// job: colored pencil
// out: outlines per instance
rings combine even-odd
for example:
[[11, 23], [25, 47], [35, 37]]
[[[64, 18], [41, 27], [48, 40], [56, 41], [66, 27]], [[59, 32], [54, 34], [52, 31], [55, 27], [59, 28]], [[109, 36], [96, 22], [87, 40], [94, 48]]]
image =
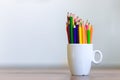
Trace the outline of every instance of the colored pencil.
[[68, 43], [70, 43], [70, 37], [69, 26], [67, 22], [66, 24], [66, 30], [68, 39]]
[[70, 44], [75, 44], [73, 43], [77, 44], [75, 43], [84, 44], [92, 44], [93, 31], [93, 27], [88, 21], [88, 19], [85, 24], [84, 21], [74, 14], [68, 12], [67, 15], [66, 31], [67, 32], [68, 42]]
[[91, 42], [89, 43], [92, 43], [93, 31], [93, 26], [91, 24], [90, 33], [90, 40]]
[[70, 43], [73, 43], [74, 42], [74, 38], [73, 35], [74, 37], [73, 32], [73, 25], [74, 27], [73, 22], [73, 17], [70, 16]]
[[90, 29], [88, 29], [87, 32], [87, 44], [90, 44]]

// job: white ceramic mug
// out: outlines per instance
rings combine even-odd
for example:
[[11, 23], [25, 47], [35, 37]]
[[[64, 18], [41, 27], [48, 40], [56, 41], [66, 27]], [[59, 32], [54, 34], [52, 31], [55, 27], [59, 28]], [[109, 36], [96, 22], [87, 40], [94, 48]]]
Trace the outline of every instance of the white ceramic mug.
[[[68, 44], [67, 46], [67, 50], [68, 62], [70, 70], [72, 75], [89, 75], [91, 67], [91, 62], [96, 63], [96, 64], [101, 62], [103, 57], [102, 52], [98, 50], [93, 50], [93, 44]], [[96, 53], [99, 54], [99, 60], [96, 61], [95, 59], [95, 55]]]

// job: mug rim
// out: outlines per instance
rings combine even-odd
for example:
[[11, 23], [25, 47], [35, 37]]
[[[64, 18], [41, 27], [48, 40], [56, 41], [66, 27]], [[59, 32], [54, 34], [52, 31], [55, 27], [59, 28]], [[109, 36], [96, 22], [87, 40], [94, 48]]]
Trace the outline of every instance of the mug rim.
[[66, 44], [69, 45], [94, 45], [92, 44]]

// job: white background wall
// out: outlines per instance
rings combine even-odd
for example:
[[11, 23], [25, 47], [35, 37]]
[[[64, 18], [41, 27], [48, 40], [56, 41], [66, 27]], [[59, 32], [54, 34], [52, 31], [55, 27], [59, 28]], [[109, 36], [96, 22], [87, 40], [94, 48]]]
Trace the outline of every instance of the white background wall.
[[37, 67], [41, 66], [40, 67], [44, 66], [48, 67], [57, 66], [67, 66], [67, 56], [66, 49], [67, 39], [65, 29], [66, 16], [67, 12], [71, 12], [74, 13], [79, 16], [84, 20], [88, 20], [93, 24], [94, 28], [94, 35], [93, 39], [94, 49], [100, 49], [103, 53], [104, 58], [102, 63], [96, 66], [120, 66], [120, 13], [120, 0], [0, 0], [0, 66], [3, 67]]

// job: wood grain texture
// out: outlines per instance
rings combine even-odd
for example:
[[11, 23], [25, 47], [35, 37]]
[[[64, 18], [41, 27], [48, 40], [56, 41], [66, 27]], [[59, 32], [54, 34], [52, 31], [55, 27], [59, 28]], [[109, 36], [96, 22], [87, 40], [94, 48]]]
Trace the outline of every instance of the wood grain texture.
[[0, 69], [0, 80], [120, 80], [120, 69], [92, 69], [90, 75], [88, 76], [71, 76], [71, 74], [68, 69]]

